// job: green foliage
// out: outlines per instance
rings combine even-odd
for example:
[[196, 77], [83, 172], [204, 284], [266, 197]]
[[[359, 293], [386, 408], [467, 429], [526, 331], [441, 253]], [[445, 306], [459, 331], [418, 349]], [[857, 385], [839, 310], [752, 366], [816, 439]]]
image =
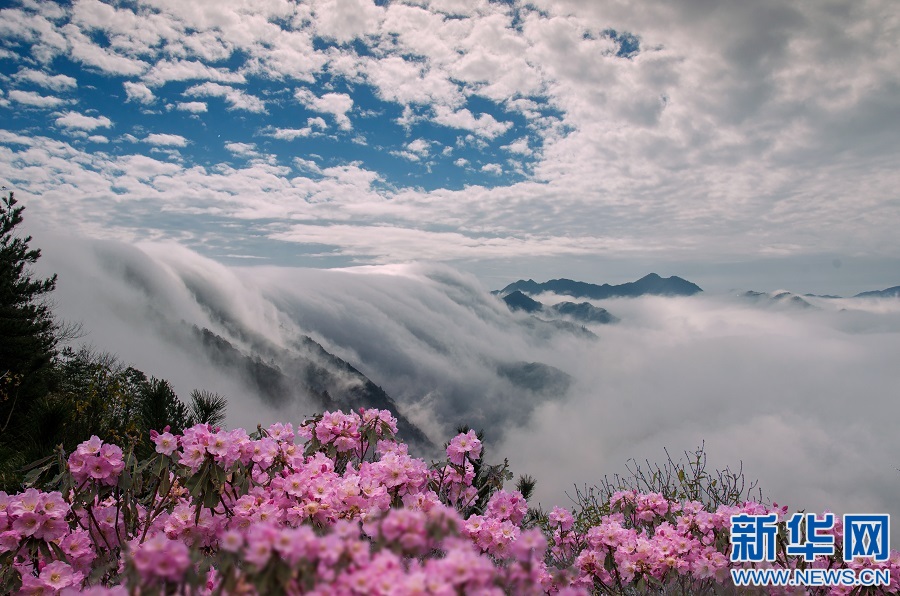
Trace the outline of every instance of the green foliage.
[[218, 394], [203, 390], [194, 390], [191, 394], [191, 401], [188, 415], [190, 422], [189, 426], [200, 423], [206, 423], [212, 426], [220, 426], [225, 420], [225, 411], [227, 404], [227, 400]]
[[36, 400], [31, 409], [29, 418], [19, 422], [16, 445], [5, 448], [0, 443], [0, 478], [5, 486], [14, 486], [19, 480], [18, 467], [48, 455], [59, 445], [69, 453], [79, 443], [94, 435], [119, 445], [132, 445], [138, 457], [147, 457], [155, 450], [148, 434], [152, 430], [162, 430], [168, 426], [176, 434], [199, 420], [197, 413], [219, 422], [224, 418], [225, 398], [206, 392], [193, 392], [204, 401], [192, 403], [190, 410], [177, 396], [167, 381], [148, 376], [136, 368], [123, 365], [113, 354], [95, 352], [84, 347], [77, 351], [66, 347], [55, 361], [51, 390]]
[[46, 375], [55, 354], [59, 327], [53, 318], [46, 296], [55, 289], [56, 275], [43, 279], [35, 279], [30, 268], [41, 256], [40, 250], [28, 247], [32, 237], [17, 235], [16, 228], [22, 223], [24, 207], [18, 206], [13, 194], [10, 192], [0, 198], [0, 434], [3, 438], [21, 420], [27, 418], [33, 400], [45, 391]]

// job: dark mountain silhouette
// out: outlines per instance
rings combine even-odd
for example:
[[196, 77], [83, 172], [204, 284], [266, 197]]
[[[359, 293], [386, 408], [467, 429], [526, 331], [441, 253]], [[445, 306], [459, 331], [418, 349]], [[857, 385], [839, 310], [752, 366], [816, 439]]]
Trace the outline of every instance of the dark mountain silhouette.
[[523, 293], [522, 291], [517, 290], [503, 297], [503, 300], [512, 311], [522, 311], [530, 313], [539, 312], [544, 308], [541, 302], [534, 300]]
[[272, 407], [284, 407], [296, 400], [313, 401], [318, 410], [334, 410], [355, 411], [361, 407], [387, 409], [397, 418], [399, 437], [421, 451], [432, 451], [435, 447], [422, 431], [400, 413], [394, 400], [381, 388], [350, 364], [325, 350], [322, 346], [307, 336], [302, 336], [289, 350], [281, 351], [271, 347], [258, 346], [259, 352], [246, 353], [224, 338], [205, 328], [191, 326], [192, 334], [200, 343], [212, 363], [240, 376]]
[[593, 323], [606, 324], [618, 322], [618, 318], [610, 314], [606, 309], [595, 306], [587, 302], [580, 303], [564, 302], [553, 305], [546, 306], [524, 294], [522, 291], [517, 290], [506, 295], [502, 299], [512, 311], [521, 311], [532, 314], [539, 313], [553, 317], [565, 317], [583, 323]]
[[595, 306], [587, 302], [578, 303], [570, 302], [562, 302], [549, 307], [549, 309], [560, 315], [574, 319], [582, 322], [589, 323], [609, 324], [618, 322], [619, 318], [613, 315], [603, 308]]
[[853, 297], [860, 298], [868, 298], [872, 297], [889, 298], [896, 298], [900, 297], [900, 285], [882, 290], [868, 291], [857, 294]]
[[572, 379], [570, 375], [552, 366], [537, 362], [517, 362], [513, 363], [498, 365], [498, 373], [519, 388], [541, 394], [554, 394], [560, 396], [565, 394], [571, 383]]
[[599, 299], [604, 299], [616, 297], [635, 297], [645, 295], [680, 296], [688, 296], [702, 292], [701, 288], [695, 284], [676, 276], [662, 278], [654, 272], [636, 281], [617, 285], [604, 284], [600, 285], [566, 279], [555, 279], [542, 283], [538, 283], [531, 279], [518, 281], [508, 285], [497, 293], [504, 296], [516, 291], [532, 295], [548, 292], [580, 298]]
[[745, 291], [737, 296], [764, 305], [785, 305], [802, 308], [817, 308], [799, 296], [787, 291], [782, 291], [770, 294], [770, 293], [751, 291]]

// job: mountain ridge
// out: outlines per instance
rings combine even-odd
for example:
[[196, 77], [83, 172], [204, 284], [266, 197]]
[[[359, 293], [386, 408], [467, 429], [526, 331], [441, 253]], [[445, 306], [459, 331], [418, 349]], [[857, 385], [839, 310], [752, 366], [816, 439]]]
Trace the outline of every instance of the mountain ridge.
[[298, 339], [295, 347], [304, 350], [308, 355], [297, 353], [262, 353], [270, 350], [254, 350], [247, 354], [227, 339], [206, 328], [191, 325], [191, 334], [202, 346], [207, 357], [214, 364], [240, 374], [270, 406], [282, 407], [301, 396], [311, 398], [319, 408], [326, 410], [344, 409], [354, 411], [361, 407], [387, 409], [397, 419], [398, 435], [411, 444], [426, 451], [436, 448], [429, 438], [400, 412], [397, 404], [384, 390], [351, 364], [329, 352], [316, 341], [305, 335]]
[[646, 295], [675, 296], [690, 296], [704, 291], [699, 286], [678, 276], [662, 277], [655, 273], [651, 273], [635, 281], [616, 285], [606, 284], [600, 285], [563, 278], [550, 280], [543, 283], [536, 282], [532, 279], [515, 281], [495, 293], [503, 297], [515, 291], [528, 295], [535, 295], [544, 292], [551, 292], [576, 298], [601, 299], [620, 297], [634, 297]]
[[519, 290], [514, 291], [501, 298], [512, 311], [522, 311], [530, 314], [541, 313], [575, 320], [581, 323], [593, 323], [606, 324], [615, 323], [620, 320], [603, 308], [595, 306], [588, 302], [577, 303], [573, 302], [563, 302], [547, 306], [531, 298]]
[[875, 297], [896, 298], [900, 297], [900, 285], [880, 290], [868, 291], [856, 294], [853, 298], [870, 298]]

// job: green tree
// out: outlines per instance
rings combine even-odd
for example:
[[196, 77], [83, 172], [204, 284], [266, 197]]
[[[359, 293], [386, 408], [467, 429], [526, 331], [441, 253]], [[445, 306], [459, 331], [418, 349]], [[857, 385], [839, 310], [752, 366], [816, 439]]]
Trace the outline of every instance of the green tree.
[[191, 394], [191, 402], [189, 408], [189, 419], [190, 425], [201, 423], [207, 423], [213, 426], [220, 426], [225, 422], [227, 401], [225, 397], [219, 395], [205, 390], [194, 390]]
[[16, 233], [16, 228], [22, 223], [24, 207], [18, 206], [13, 193], [9, 192], [0, 198], [0, 438], [20, 421], [26, 417], [33, 401], [46, 392], [49, 373], [56, 350], [60, 328], [53, 316], [46, 296], [55, 289], [56, 275], [42, 279], [34, 277], [31, 267], [41, 256], [40, 250], [29, 248], [31, 236], [22, 237]]

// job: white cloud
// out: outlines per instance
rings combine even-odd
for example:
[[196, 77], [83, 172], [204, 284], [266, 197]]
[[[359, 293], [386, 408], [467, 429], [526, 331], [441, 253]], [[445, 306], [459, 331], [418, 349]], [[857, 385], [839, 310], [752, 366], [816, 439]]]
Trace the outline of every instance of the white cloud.
[[533, 153], [532, 149], [529, 147], [528, 140], [525, 136], [511, 143], [502, 147], [504, 149], [512, 153], [514, 153], [527, 156]]
[[[271, 239], [306, 244], [321, 244], [339, 247], [340, 253], [347, 256], [365, 257], [373, 262], [384, 264], [392, 263], [425, 261], [436, 262], [475, 258], [507, 258], [532, 256], [588, 254], [610, 244], [597, 238], [554, 238], [523, 235], [516, 237], [498, 237], [471, 235], [455, 232], [439, 232], [386, 225], [374, 226], [363, 226], [344, 224], [319, 225], [303, 224], [289, 225], [286, 231], [271, 233]], [[380, 257], [386, 249], [390, 252], [390, 257]]]
[[118, 159], [111, 167], [112, 171], [126, 178], [117, 182], [123, 185], [132, 181], [127, 179], [131, 177], [134, 181], [149, 180], [159, 176], [174, 175], [183, 168], [177, 164], [161, 161], [145, 155], [129, 155]]
[[494, 163], [490, 163], [482, 166], [481, 171], [495, 175], [501, 175], [503, 172], [502, 166], [498, 164]]
[[298, 129], [276, 128], [265, 131], [262, 133], [274, 138], [283, 140], [292, 141], [299, 137], [305, 137], [310, 135], [312, 131], [308, 126], [307, 128]]
[[295, 98], [304, 105], [312, 110], [333, 115], [339, 127], [344, 130], [350, 130], [352, 127], [350, 120], [346, 113], [353, 109], [353, 100], [349, 95], [342, 93], [325, 93], [320, 98], [308, 89], [303, 88], [295, 90]]
[[[30, 65], [8, 81], [69, 89], [74, 80], [38, 74], [61, 57], [81, 83], [82, 102], [97, 95], [80, 76], [106, 75], [113, 88], [123, 81], [113, 73], [124, 73], [174, 109], [197, 112], [207, 102], [187, 99], [221, 97], [229, 108], [273, 113], [260, 135], [285, 139], [308, 138], [339, 126], [361, 128], [356, 119], [385, 118], [384, 130], [365, 129], [370, 148], [400, 148], [410, 160], [427, 154], [399, 145], [413, 139], [444, 143], [456, 131], [463, 137], [451, 159], [466, 155], [478, 165], [448, 182], [469, 185], [463, 192], [442, 189], [443, 178], [412, 179], [386, 172], [384, 185], [356, 186], [343, 195], [338, 180], [280, 179], [273, 168], [219, 170], [205, 164], [206, 155], [185, 153], [183, 184], [207, 190], [227, 181], [268, 197], [267, 211], [317, 224], [352, 221], [361, 226], [425, 229], [434, 224], [468, 237], [474, 230], [506, 238], [527, 238], [556, 256], [554, 238], [603, 239], [624, 258], [732, 261], [786, 255], [796, 258], [897, 258], [895, 193], [900, 184], [896, 90], [900, 85], [895, 56], [900, 53], [892, 5], [882, 0], [848, 4], [840, 14], [818, 3], [729, 3], [714, 11], [702, 11], [693, 2], [651, 0], [643, 10], [616, 1], [538, 0], [511, 10], [508, 3], [460, 0], [372, 3], [194, 3], [175, 0], [153, 0], [153, 10], [86, 0], [75, 3], [26, 3], [3, 12], [0, 36], [11, 41], [2, 56]], [[43, 194], [70, 184], [67, 177], [103, 187], [110, 156], [63, 145], [43, 157], [2, 146], [5, 177]], [[238, 220], [249, 213], [223, 192], [211, 191], [190, 210], [191, 217], [213, 210]], [[528, 156], [528, 180], [509, 186], [481, 164], [516, 171]], [[641, 51], [622, 58], [608, 29], [639, 37]], [[128, 105], [123, 109], [147, 119], [137, 130], [175, 130], [152, 119], [166, 116]], [[273, 143], [282, 151], [275, 163], [290, 164], [298, 149], [315, 151], [314, 144]], [[323, 117], [309, 118], [290, 98], [299, 81], [310, 89], [302, 98]], [[348, 135], [331, 135], [335, 155], [362, 156]], [[226, 113], [216, 127], [245, 131], [247, 114]], [[88, 210], [106, 211], [102, 193], [75, 194]], [[149, 197], [156, 189], [132, 180], [130, 187], [107, 192]], [[362, 105], [369, 86], [385, 104]], [[395, 247], [381, 243], [379, 259], [390, 259]], [[87, 128], [70, 128], [66, 134], [87, 137]], [[316, 47], [319, 35], [341, 43]], [[478, 250], [465, 253], [477, 267]], [[173, 96], [191, 84], [188, 97]], [[0, 103], [15, 101], [7, 89]]]
[[431, 143], [424, 139], [420, 138], [412, 141], [406, 145], [407, 150], [420, 155], [425, 156], [429, 155]]
[[[896, 354], [900, 348], [900, 314], [896, 304], [879, 306], [880, 313], [859, 309], [849, 300], [821, 312], [772, 311], [749, 306], [727, 296], [621, 299], [603, 303], [623, 322], [597, 329], [600, 338], [591, 342], [512, 313], [472, 277], [446, 267], [415, 265], [326, 270], [277, 267], [226, 267], [172, 243], [101, 243], [48, 235], [42, 258], [50, 270], [72, 272], [59, 278], [58, 309], [67, 320], [82, 320], [99, 349], [115, 349], [125, 361], [172, 381], [181, 395], [201, 385], [229, 396], [229, 425], [249, 428], [286, 418], [286, 413], [267, 411], [255, 391], [209, 361], [194, 345], [172, 340], [186, 323], [214, 330], [239, 345], [243, 330], [282, 347], [302, 333], [311, 335], [328, 350], [363, 370], [441, 443], [459, 422], [483, 428], [494, 462], [508, 456], [514, 474], [529, 473], [538, 480], [534, 504], [571, 506], [564, 492], [624, 471], [629, 459], [661, 461], [667, 449], [675, 458], [705, 441], [710, 470], [741, 464], [748, 480], [759, 479], [765, 497], [790, 506], [791, 510], [876, 511], [897, 515], [895, 458], [900, 442], [894, 427], [900, 408], [891, 391], [896, 381]], [[568, 390], [541, 397], [498, 376], [498, 365], [539, 361], [564, 371], [573, 380]], [[197, 300], [214, 296], [224, 321], [215, 319]], [[140, 289], [134, 286], [134, 271], [141, 275]]]
[[126, 81], [122, 83], [127, 96], [127, 101], [134, 101], [143, 104], [152, 104], [156, 99], [153, 92], [148, 87], [142, 83], [138, 83]]
[[173, 81], [202, 80], [223, 83], [245, 83], [245, 77], [240, 73], [220, 68], [211, 67], [197, 61], [162, 61], [155, 64], [142, 78], [148, 84], [155, 87]]
[[347, 42], [376, 32], [383, 15], [384, 11], [370, 0], [318, 0], [313, 5], [315, 13], [315, 24], [318, 34], [323, 37], [333, 39], [339, 42]]
[[105, 144], [109, 143], [109, 139], [105, 136], [101, 135], [92, 135], [87, 138], [88, 141], [95, 143], [101, 144]]
[[95, 43], [74, 24], [67, 24], [60, 29], [69, 47], [69, 54], [72, 59], [99, 70], [107, 75], [132, 76], [140, 75], [148, 69], [149, 65], [142, 60], [118, 54], [114, 50], [101, 47]]
[[418, 162], [429, 156], [430, 152], [431, 142], [421, 138], [409, 142], [405, 146], [405, 150], [399, 151], [392, 151], [391, 153], [397, 156], [414, 162]]
[[249, 158], [256, 157], [260, 155], [255, 144], [253, 143], [230, 142], [225, 144], [225, 148], [230, 152], [236, 155]]
[[368, 57], [359, 61], [359, 69], [365, 73], [366, 80], [375, 86], [381, 99], [403, 105], [412, 104], [437, 104], [443, 106], [458, 106], [464, 101], [464, 97], [457, 84], [449, 80], [448, 75], [439, 69], [425, 66], [397, 56], [388, 56], [378, 59]]
[[113, 124], [111, 120], [105, 116], [94, 117], [71, 111], [70, 111], [55, 119], [56, 125], [70, 129], [77, 129], [90, 131], [99, 128], [110, 128]]
[[470, 131], [479, 136], [491, 139], [503, 134], [511, 128], [512, 122], [498, 122], [491, 114], [483, 113], [476, 117], [466, 108], [454, 111], [449, 106], [435, 106], [434, 122], [448, 127], [461, 129]]
[[24, 68], [14, 75], [14, 78], [19, 81], [26, 81], [42, 87], [56, 91], [65, 91], [77, 88], [77, 80], [73, 77], [66, 75], [51, 75], [46, 72]]
[[48, 65], [53, 59], [66, 51], [68, 47], [67, 41], [48, 18], [53, 16], [56, 7], [52, 3], [42, 7], [47, 15], [38, 14], [17, 8], [8, 8], [3, 11], [3, 19], [0, 19], [0, 38], [31, 43], [30, 51], [33, 58], [39, 62]]
[[395, 151], [390, 151], [391, 154], [402, 158], [412, 162], [417, 162], [421, 161], [421, 156], [412, 152], [408, 151]]
[[144, 140], [146, 143], [157, 146], [167, 146], [184, 147], [188, 145], [188, 140], [184, 137], [180, 135], [174, 134], [153, 133], [148, 135]]
[[183, 94], [187, 96], [212, 97], [220, 97], [230, 104], [230, 109], [261, 113], [266, 111], [264, 101], [239, 89], [232, 87], [210, 82], [206, 82], [189, 88]]
[[203, 113], [208, 111], [207, 103], [203, 102], [195, 101], [190, 102], [178, 102], [176, 105], [176, 109], [180, 111], [185, 111], [197, 114], [198, 113]]
[[70, 103], [69, 100], [52, 96], [43, 96], [38, 93], [30, 91], [12, 90], [7, 93], [9, 99], [25, 105], [44, 108], [51, 108]]

